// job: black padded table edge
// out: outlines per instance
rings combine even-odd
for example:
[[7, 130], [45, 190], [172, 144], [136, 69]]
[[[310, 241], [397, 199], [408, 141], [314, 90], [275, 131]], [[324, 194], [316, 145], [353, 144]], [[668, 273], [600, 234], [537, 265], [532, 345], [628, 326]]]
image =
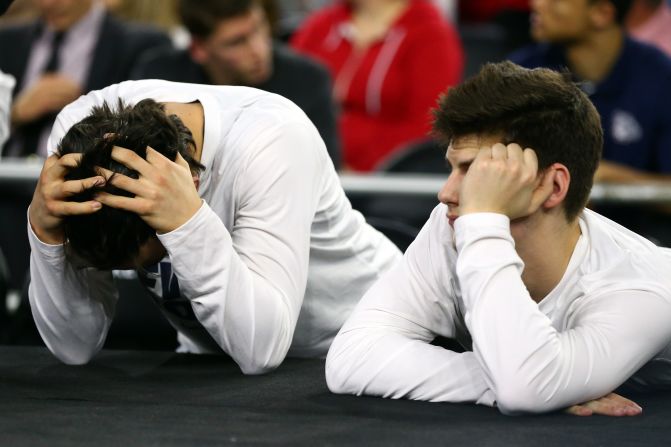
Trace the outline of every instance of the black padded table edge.
[[335, 395], [328, 393], [324, 378], [324, 360], [289, 359], [275, 372], [261, 376], [243, 376], [232, 360], [225, 356], [180, 355], [171, 352], [103, 351], [86, 366], [64, 366], [44, 348], [0, 346], [0, 446], [203, 446], [226, 445], [416, 445], [484, 446], [495, 445], [526, 446], [671, 446], [671, 393], [662, 393], [634, 396], [644, 409], [643, 416], [624, 418], [593, 417], [581, 418], [558, 413], [539, 416], [507, 417], [490, 408], [468, 404], [445, 404]]

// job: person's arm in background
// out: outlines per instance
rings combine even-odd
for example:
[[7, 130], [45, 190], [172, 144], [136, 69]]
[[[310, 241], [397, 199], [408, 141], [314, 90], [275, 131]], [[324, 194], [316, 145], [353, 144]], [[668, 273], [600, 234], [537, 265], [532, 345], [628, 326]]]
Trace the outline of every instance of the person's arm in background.
[[15, 79], [10, 75], [0, 72], [0, 149], [4, 144], [9, 136], [11, 106], [12, 92], [15, 85]]
[[359, 303], [335, 339], [329, 351], [326, 363], [326, 378], [329, 389], [335, 393], [450, 402], [476, 402], [489, 405], [494, 405], [494, 397], [485, 380], [484, 374], [473, 352], [458, 353], [429, 344], [436, 336], [455, 337], [458, 308], [448, 256], [452, 230], [447, 229], [446, 206], [438, 205], [416, 239], [406, 252], [402, 261], [379, 279]]

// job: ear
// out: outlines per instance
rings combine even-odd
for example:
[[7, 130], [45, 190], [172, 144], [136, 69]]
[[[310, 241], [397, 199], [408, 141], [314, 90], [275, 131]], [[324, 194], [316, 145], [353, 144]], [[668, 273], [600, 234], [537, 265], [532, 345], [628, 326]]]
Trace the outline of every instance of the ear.
[[560, 163], [555, 163], [546, 169], [541, 182], [541, 187], [545, 188], [549, 194], [542, 204], [542, 209], [549, 210], [561, 205], [564, 201], [569, 189], [570, 181], [570, 173], [567, 167]]
[[593, 27], [599, 30], [604, 29], [616, 24], [616, 19], [617, 11], [615, 5], [609, 0], [596, 0], [593, 4], [588, 6], [589, 10], [589, 19]]
[[208, 58], [205, 41], [201, 38], [193, 37], [192, 38], [189, 48], [189, 53], [192, 59], [199, 64], [204, 64]]
[[199, 175], [195, 174], [197, 175], [192, 175], [192, 177], [196, 190], [198, 190], [199, 189], [200, 181]]

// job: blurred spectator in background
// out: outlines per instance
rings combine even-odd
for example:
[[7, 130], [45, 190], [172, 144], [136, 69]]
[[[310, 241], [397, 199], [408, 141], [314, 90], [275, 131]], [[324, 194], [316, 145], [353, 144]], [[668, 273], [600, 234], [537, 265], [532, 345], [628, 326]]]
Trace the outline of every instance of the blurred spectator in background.
[[[671, 102], [671, 60], [657, 48], [630, 38], [625, 32], [624, 21], [631, 5], [631, 0], [533, 0], [532, 5], [532, 34], [539, 44], [525, 48], [512, 55], [511, 59], [527, 67], [543, 66], [555, 69], [569, 68], [595, 105], [601, 116], [604, 133], [603, 159], [596, 173], [596, 180], [605, 182], [670, 181], [671, 177], [671, 112], [668, 106]], [[598, 207], [599, 212], [662, 245], [671, 246], [670, 220], [668, 212], [647, 207], [627, 206]]]
[[414, 140], [426, 137], [431, 125], [430, 110], [436, 103], [439, 93], [460, 81], [463, 64], [462, 48], [457, 34], [453, 28], [441, 15], [434, 5], [425, 0], [351, 0], [338, 2], [310, 16], [293, 36], [291, 43], [297, 50], [314, 57], [329, 67], [335, 79], [334, 96], [341, 108], [340, 131], [346, 168], [368, 172], [397, 149]]
[[188, 33], [182, 25], [177, 13], [177, 0], [103, 0], [109, 11], [117, 17], [125, 21], [142, 23], [141, 24], [154, 26], [169, 34], [173, 42], [173, 45], [179, 48], [185, 48], [189, 45], [190, 38]]
[[0, 13], [0, 26], [4, 26], [8, 24], [25, 22], [33, 20], [37, 17], [37, 10], [34, 0], [0, 0], [0, 11], [5, 11]]
[[[277, 34], [281, 39], [289, 38], [294, 32], [310, 14], [329, 5], [334, 0], [277, 0], [277, 6], [276, 10], [277, 18]], [[439, 9], [442, 15], [453, 23], [456, 21], [458, 4], [460, 0], [428, 0], [432, 3]], [[274, 0], [268, 0], [274, 3]]]
[[0, 28], [0, 69], [14, 76], [18, 82], [11, 112], [12, 136], [2, 152], [8, 156], [46, 155], [46, 140], [51, 129], [55, 115], [60, 109], [83, 93], [128, 79], [130, 71], [141, 53], [151, 47], [170, 44], [169, 39], [163, 34], [153, 29], [127, 24], [109, 15], [102, 4], [94, 0], [35, 0], [40, 13], [40, 19], [31, 23]]
[[569, 68], [600, 112], [605, 135], [603, 160], [597, 172], [597, 181], [630, 181], [666, 178], [671, 171], [671, 112], [668, 107], [671, 102], [671, 60], [657, 48], [635, 41], [626, 35], [623, 24], [632, 0], [533, 0], [532, 35], [539, 44], [525, 48], [512, 55], [511, 60], [527, 67]]
[[626, 22], [627, 28], [632, 36], [637, 39], [654, 45], [663, 50], [667, 55], [671, 56], [671, 4], [664, 0], [634, 0], [631, 10], [628, 15]]
[[222, 85], [236, 85], [251, 86], [284, 96], [300, 106], [316, 126], [325, 142], [334, 164], [338, 167], [340, 158], [334, 107], [331, 97], [331, 80], [328, 71], [316, 62], [295, 53], [281, 43], [273, 41], [268, 20], [259, 0], [180, 0], [178, 10], [183, 23], [191, 34], [190, 49], [161, 48], [144, 55], [133, 74], [134, 79], [148, 79], [152, 78], [183, 82]]
[[9, 121], [11, 106], [11, 97], [13, 89], [15, 85], [15, 80], [12, 75], [8, 75], [0, 71], [0, 147], [5, 143], [9, 135]]

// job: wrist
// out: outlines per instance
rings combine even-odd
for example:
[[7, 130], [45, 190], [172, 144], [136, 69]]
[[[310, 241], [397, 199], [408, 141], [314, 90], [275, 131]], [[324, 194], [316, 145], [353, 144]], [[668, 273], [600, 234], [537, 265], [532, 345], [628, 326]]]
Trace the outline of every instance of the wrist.
[[31, 223], [30, 225], [32, 230], [35, 235], [42, 243], [50, 245], [63, 245], [65, 241], [65, 238], [62, 230], [58, 231], [47, 231], [36, 227]]
[[28, 223], [33, 233], [37, 238], [37, 239], [43, 243], [51, 245], [62, 245], [65, 241], [64, 232], [63, 234], [62, 228], [58, 227], [57, 229], [46, 229], [40, 226], [35, 224], [34, 222], [38, 221], [31, 213], [32, 207], [28, 214]]

